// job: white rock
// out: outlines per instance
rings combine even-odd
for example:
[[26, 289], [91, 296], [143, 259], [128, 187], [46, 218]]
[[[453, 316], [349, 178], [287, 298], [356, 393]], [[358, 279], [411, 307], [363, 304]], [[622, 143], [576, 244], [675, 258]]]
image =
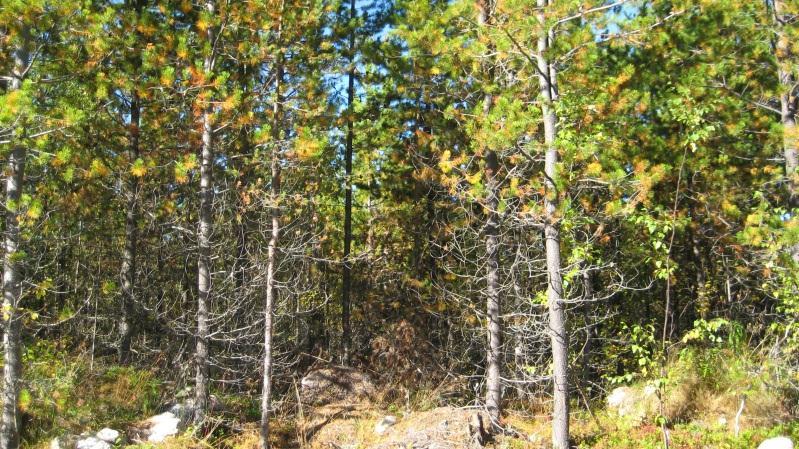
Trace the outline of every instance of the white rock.
[[645, 398], [652, 397], [657, 395], [658, 390], [656, 386], [649, 384], [651, 385], [646, 385], [643, 389], [643, 395]]
[[619, 387], [612, 390], [606, 400], [608, 409], [614, 412], [619, 416], [631, 421], [641, 423], [657, 415], [658, 408], [659, 404], [657, 388], [653, 385], [648, 385], [641, 387]]
[[632, 402], [634, 395], [633, 389], [629, 387], [618, 387], [613, 390], [607, 398], [607, 404], [610, 408], [615, 409], [620, 416], [623, 416], [629, 413], [629, 404]]
[[114, 443], [120, 437], [120, 432], [116, 430], [109, 428], [104, 428], [97, 432], [95, 436], [99, 439], [109, 443]]
[[758, 447], [758, 449], [794, 449], [794, 445], [790, 439], [786, 437], [775, 437], [763, 441]]
[[147, 437], [147, 441], [152, 442], [163, 442], [168, 437], [176, 435], [179, 431], [179, 427], [181, 419], [170, 412], [166, 412], [161, 414], [153, 416], [147, 420], [149, 427], [149, 433]]
[[384, 433], [392, 426], [397, 423], [397, 417], [388, 415], [386, 416], [376, 423], [374, 432], [379, 435]]
[[52, 439], [50, 445], [50, 449], [63, 449], [60, 443], [59, 437], [58, 439], [57, 437]]
[[107, 442], [95, 437], [87, 437], [77, 441], [75, 447], [77, 449], [112, 449], [111, 445]]

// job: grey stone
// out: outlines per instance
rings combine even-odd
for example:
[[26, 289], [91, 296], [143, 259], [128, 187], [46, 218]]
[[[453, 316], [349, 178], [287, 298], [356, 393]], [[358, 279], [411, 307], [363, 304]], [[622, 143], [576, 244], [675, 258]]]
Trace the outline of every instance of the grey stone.
[[637, 423], [641, 422], [656, 415], [658, 410], [658, 404], [657, 389], [651, 385], [643, 387], [618, 387], [611, 391], [606, 400], [608, 409], [614, 412], [619, 416]]
[[300, 397], [303, 404], [314, 406], [319, 406], [331, 404], [353, 404], [372, 398], [375, 392], [375, 387], [368, 375], [352, 368], [335, 366], [313, 369], [301, 379]]
[[387, 431], [390, 427], [396, 424], [397, 420], [398, 419], [394, 416], [389, 415], [384, 417], [376, 423], [375, 428], [375, 434], [381, 435]]
[[75, 445], [75, 449], [110, 449], [112, 448], [111, 444], [96, 437], [92, 436], [84, 438], [78, 440]]
[[118, 440], [120, 436], [120, 432], [116, 430], [109, 428], [103, 428], [95, 434], [96, 438], [109, 443], [114, 443]]

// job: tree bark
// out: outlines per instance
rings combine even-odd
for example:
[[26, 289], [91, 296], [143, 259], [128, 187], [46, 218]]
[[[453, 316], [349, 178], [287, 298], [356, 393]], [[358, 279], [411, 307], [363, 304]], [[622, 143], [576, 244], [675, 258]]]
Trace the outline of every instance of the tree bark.
[[[499, 293], [499, 220], [498, 208], [499, 204], [499, 187], [496, 175], [499, 167], [497, 154], [491, 149], [484, 147], [484, 168], [486, 183], [486, 215], [485, 238], [486, 260], [486, 294], [487, 322], [486, 408], [492, 421], [492, 428], [498, 425], [502, 409], [501, 372], [501, 307]], [[489, 0], [483, 0], [478, 3], [479, 12], [478, 23], [484, 29], [490, 25], [493, 2]], [[487, 119], [490, 113], [493, 101], [492, 95], [487, 89], [484, 93], [483, 115]], [[492, 64], [489, 60], [484, 68], [485, 83], [489, 84], [493, 82], [493, 69]]]
[[[125, 234], [125, 242], [122, 256], [121, 279], [121, 290], [123, 303], [122, 312], [119, 325], [120, 343], [118, 350], [119, 364], [128, 364], [130, 357], [131, 338], [134, 332], [135, 296], [137, 245], [138, 241], [138, 182], [135, 176], [130, 175], [125, 187], [126, 207]], [[138, 158], [139, 150], [139, 132], [140, 110], [138, 95], [135, 91], [131, 101], [130, 113], [131, 119], [129, 135], [130, 143], [129, 155], [133, 162]]]
[[[786, 10], [785, 0], [774, 0], [773, 4], [776, 33], [775, 58], [777, 62], [779, 83], [781, 88], [780, 97], [780, 112], [783, 129], [783, 147], [788, 195], [788, 208], [799, 207], [799, 174], [796, 170], [799, 166], [799, 128], [797, 130], [796, 115], [799, 110], [799, 95], [797, 95], [797, 81], [796, 77], [790, 38], [785, 31], [790, 19], [790, 15]], [[799, 243], [793, 245], [789, 250], [794, 261], [799, 263]]]
[[546, 261], [548, 279], [547, 294], [549, 321], [549, 328], [553, 359], [553, 384], [554, 392], [552, 444], [555, 449], [569, 449], [569, 403], [568, 366], [568, 341], [563, 300], [563, 288], [561, 270], [560, 233], [558, 211], [558, 151], [555, 144], [557, 133], [557, 117], [554, 105], [558, 98], [556, 67], [548, 61], [546, 53], [551, 48], [554, 35], [547, 29], [545, 10], [550, 5], [550, 0], [537, 0], [538, 11], [536, 15], [542, 30], [538, 39], [537, 60], [541, 98], [541, 106], [544, 125], [545, 151], [545, 165], [544, 169], [546, 190], [544, 200], [545, 215], [544, 226]]
[[[3, 318], [6, 329], [3, 338], [4, 361], [3, 370], [2, 417], [0, 424], [0, 449], [18, 449], [20, 442], [18, 409], [19, 383], [22, 369], [21, 362], [22, 343], [21, 338], [22, 317], [19, 312], [22, 276], [21, 271], [21, 262], [19, 258], [20, 232], [19, 226], [20, 212], [19, 203], [24, 180], [24, 171], [27, 151], [20, 140], [25, 136], [15, 132], [13, 147], [7, 163], [5, 184], [6, 204], [5, 218], [6, 222], [3, 280]], [[28, 67], [30, 56], [26, 41], [16, 47], [13, 54], [14, 66], [10, 84], [10, 92], [21, 89], [23, 78]], [[21, 35], [23, 39], [27, 38], [28, 31], [23, 29]]]
[[[266, 295], [264, 315], [265, 324], [264, 335], [263, 382], [262, 389], [261, 412], [260, 449], [269, 449], [269, 414], [271, 403], [271, 398], [273, 355], [272, 351], [273, 327], [273, 315], [275, 300], [275, 273], [277, 248], [280, 232], [280, 194], [281, 174], [280, 159], [282, 103], [281, 91], [283, 75], [283, 67], [282, 54], [278, 55], [275, 86], [275, 102], [273, 106], [273, 114], [272, 135], [273, 145], [271, 159], [271, 187], [270, 196], [271, 218], [271, 235], [268, 245], [266, 283]], [[277, 39], [280, 40], [282, 29], [282, 7], [281, 16], [278, 20], [277, 31]]]
[[777, 39], [775, 47], [775, 55], [778, 67], [778, 76], [782, 91], [780, 95], [781, 115], [781, 120], [783, 127], [783, 140], [785, 164], [785, 169], [790, 199], [790, 206], [793, 207], [797, 205], [799, 190], [796, 171], [799, 166], [799, 154], [797, 150], [797, 143], [799, 139], [796, 121], [796, 115], [799, 108], [799, 96], [797, 96], [796, 87], [797, 80], [793, 70], [791, 43], [785, 29], [789, 19], [784, 0], [774, 0], [773, 4], [777, 31]]
[[351, 336], [350, 310], [351, 306], [351, 271], [352, 265], [351, 256], [352, 234], [352, 175], [353, 153], [354, 123], [353, 123], [355, 83], [355, 31], [356, 5], [355, 0], [350, 0], [350, 20], [352, 28], [349, 37], [349, 66], [347, 94], [348, 98], [347, 117], [347, 129], [345, 155], [345, 208], [344, 233], [343, 277], [341, 305], [342, 311], [342, 362], [346, 365], [350, 364]]
[[[208, 98], [202, 115], [202, 150], [200, 180], [200, 200], [198, 246], [198, 286], [197, 327], [195, 361], [196, 366], [195, 389], [195, 409], [194, 422], [199, 424], [204, 421], [208, 406], [209, 384], [210, 371], [209, 366], [209, 342], [208, 309], [211, 297], [210, 250], [210, 241], [212, 230], [213, 177], [212, 168], [213, 164], [212, 119], [213, 110]], [[213, 68], [214, 57], [214, 51], [212, 47], [205, 56], [203, 66], [205, 74], [209, 76]], [[213, 27], [209, 26], [206, 32], [206, 38], [209, 45], [213, 47], [215, 37]], [[212, 16], [215, 12], [215, 6], [213, 1], [207, 1], [204, 6]]]
[[[124, 194], [126, 202], [125, 241], [122, 256], [121, 276], [122, 310], [119, 326], [120, 341], [118, 351], [118, 359], [120, 364], [129, 364], [131, 342], [132, 336], [135, 332], [135, 305], [136, 301], [135, 292], [137, 264], [138, 228], [138, 191], [139, 185], [137, 176], [128, 173], [124, 188]], [[137, 161], [140, 153], [140, 147], [139, 143], [141, 106], [138, 90], [135, 86], [132, 91], [129, 110], [130, 120], [128, 127], [128, 135], [129, 143], [128, 154], [131, 162]], [[132, 67], [134, 77], [138, 75], [141, 64], [141, 56], [137, 54], [133, 56]], [[142, 0], [136, 0], [135, 5], [136, 20], [140, 20], [144, 4]]]
[[497, 154], [489, 150], [485, 157], [486, 186], [487, 194], [486, 204], [487, 214], [485, 243], [487, 264], [486, 279], [487, 333], [486, 406], [494, 426], [498, 423], [502, 411], [501, 370], [501, 300], [499, 294], [499, 218], [498, 209], [499, 203], [498, 192], [499, 188], [496, 176], [498, 168]]
[[593, 284], [594, 282], [594, 271], [590, 269], [587, 265], [583, 267], [582, 277], [583, 293], [583, 305], [585, 333], [585, 343], [581, 352], [582, 373], [581, 378], [583, 385], [590, 386], [592, 375], [592, 354], [596, 337], [596, 326], [591, 311], [593, 310], [594, 292]]

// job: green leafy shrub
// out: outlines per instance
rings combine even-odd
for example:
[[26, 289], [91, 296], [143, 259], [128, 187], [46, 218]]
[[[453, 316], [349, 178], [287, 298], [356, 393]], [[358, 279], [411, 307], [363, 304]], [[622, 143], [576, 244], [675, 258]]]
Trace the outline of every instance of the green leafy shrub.
[[632, 389], [629, 394], [644, 397], [645, 387], [657, 386], [659, 396], [649, 396], [650, 401], [658, 401], [656, 406], [648, 404], [643, 423], [657, 423], [659, 418], [653, 410], [658, 409], [662, 397], [662, 418], [671, 425], [679, 423], [702, 422], [705, 427], [721, 425], [727, 430], [773, 426], [786, 420], [791, 416], [790, 407], [794, 397], [791, 386], [790, 367], [783, 362], [748, 348], [744, 328], [741, 324], [723, 319], [698, 319], [677, 347], [679, 351], [672, 351], [666, 360], [663, 372], [658, 368], [663, 360], [651, 326], [624, 326], [630, 346], [629, 355], [635, 363], [628, 364], [625, 374], [607, 379], [613, 384], [626, 384]]

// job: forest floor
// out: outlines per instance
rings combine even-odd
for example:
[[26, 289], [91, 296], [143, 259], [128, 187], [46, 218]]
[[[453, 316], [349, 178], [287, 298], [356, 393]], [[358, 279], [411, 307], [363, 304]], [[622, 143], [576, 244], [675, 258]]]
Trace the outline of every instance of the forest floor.
[[[278, 419], [273, 423], [272, 448], [280, 449], [472, 449], [476, 447], [468, 438], [463, 417], [474, 413], [473, 409], [438, 408], [424, 411], [407, 411], [399, 414], [397, 424], [380, 436], [374, 430], [390, 411], [379, 408], [362, 408], [352, 413], [342, 414], [326, 423], [310, 435], [304, 422], [294, 419]], [[663, 447], [663, 434], [661, 428], [653, 424], [631, 425], [603, 412], [592, 417], [586, 411], [578, 411], [572, 418], [573, 447], [581, 449], [659, 449]], [[799, 441], [799, 423], [795, 422], [769, 426], [746, 428], [736, 436], [732, 430], [722, 426], [707, 426], [697, 423], [678, 423], [669, 429], [670, 449], [755, 449], [765, 439], [777, 436], [788, 436], [794, 441]], [[512, 411], [505, 415], [505, 424], [514, 431], [515, 435], [498, 435], [484, 444], [487, 449], [549, 449], [550, 423], [546, 416], [532, 417], [525, 413]], [[218, 448], [223, 449], [258, 449], [258, 423], [248, 422], [240, 425], [237, 431], [227, 434], [223, 432], [201, 441], [187, 434], [159, 444], [144, 444], [129, 447], [139, 449]], [[444, 421], [449, 422], [452, 433], [441, 429]]]
[[[49, 449], [53, 438], [67, 434], [75, 435], [108, 427], [124, 432], [133, 425], [162, 411], [165, 404], [175, 400], [174, 388], [150, 371], [104, 365], [99, 361], [55, 352], [50, 348], [42, 347], [28, 353], [29, 363], [20, 399], [24, 420], [24, 448]], [[278, 404], [272, 427], [272, 441], [274, 449], [392, 449], [396, 448], [435, 449], [474, 449], [468, 425], [478, 410], [474, 408], [449, 406], [432, 391], [416, 391], [416, 400], [360, 400], [356, 402], [300, 407], [288, 400]], [[776, 402], [784, 399], [773, 395], [745, 376], [748, 402], [736, 436], [734, 421], [737, 387], [733, 382], [714, 376], [717, 386], [715, 395], [684, 379], [673, 381], [671, 394], [693, 403], [692, 412], [672, 419], [668, 431], [672, 449], [754, 449], [766, 438], [784, 435], [799, 443], [799, 422], [786, 415], [768, 415], [781, 407]], [[571, 433], [575, 448], [616, 449], [651, 449], [663, 447], [663, 432], [653, 416], [634, 420], [621, 418], [598, 397], [587, 410], [585, 402], [573, 403]], [[212, 420], [209, 436], [201, 439], [194, 436], [191, 428], [182, 434], [163, 442], [121, 446], [140, 449], [216, 448], [225, 449], [254, 449], [258, 447], [259, 398], [255, 395], [220, 395], [225, 409]], [[502, 424], [513, 431], [486, 441], [484, 446], [493, 449], [536, 449], [549, 447], [551, 425], [544, 405], [532, 408], [526, 401], [508, 398]]]

